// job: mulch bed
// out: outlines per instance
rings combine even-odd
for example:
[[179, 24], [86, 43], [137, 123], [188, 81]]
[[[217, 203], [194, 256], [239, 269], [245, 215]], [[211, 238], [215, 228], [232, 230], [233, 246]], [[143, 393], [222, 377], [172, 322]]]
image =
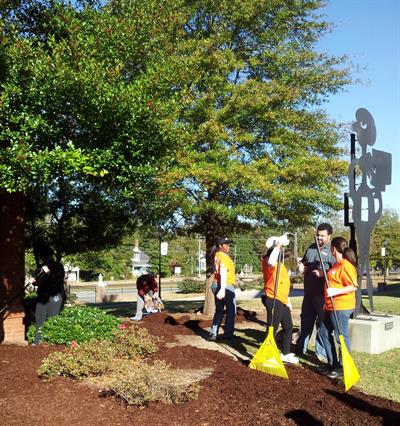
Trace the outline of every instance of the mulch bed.
[[23, 347], [0, 345], [0, 423], [7, 426], [16, 425], [66, 426], [77, 425], [208, 425], [361, 425], [400, 425], [400, 403], [364, 394], [353, 388], [349, 393], [343, 393], [343, 383], [333, 381], [308, 369], [291, 366], [287, 367], [289, 381], [250, 369], [244, 364], [220, 352], [188, 346], [167, 347], [165, 343], [173, 341], [176, 335], [197, 335], [208, 323], [194, 320], [188, 317], [172, 317], [167, 314], [159, 314], [148, 317], [140, 323], [153, 334], [164, 337], [155, 358], [165, 360], [174, 367], [195, 369], [214, 368], [212, 375], [202, 381], [198, 399], [181, 405], [171, 405], [160, 403], [151, 403], [147, 408], [125, 407], [112, 398], [105, 398], [96, 390], [71, 380], [59, 378], [46, 383], [37, 378], [36, 371], [45, 355], [60, 348], [46, 345]]

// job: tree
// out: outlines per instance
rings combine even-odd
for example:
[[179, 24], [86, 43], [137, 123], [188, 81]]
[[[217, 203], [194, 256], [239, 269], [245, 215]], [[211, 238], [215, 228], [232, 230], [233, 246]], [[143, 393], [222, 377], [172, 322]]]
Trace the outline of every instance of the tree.
[[[139, 209], [156, 195], [157, 179], [161, 164], [172, 156], [180, 136], [172, 117], [178, 103], [175, 88], [169, 83], [173, 77], [175, 64], [168, 61], [166, 45], [171, 45], [180, 15], [179, 10], [162, 2], [114, 0], [103, 6], [102, 1], [80, 0], [74, 2], [59, 0], [13, 0], [0, 3], [0, 184], [1, 210], [19, 213], [5, 222], [11, 237], [21, 239], [1, 247], [0, 265], [2, 272], [0, 290], [3, 301], [15, 292], [20, 296], [11, 309], [19, 316], [15, 318], [22, 326], [23, 258], [24, 201], [28, 202], [31, 235], [27, 242], [32, 245], [39, 236], [56, 245], [58, 259], [64, 253], [108, 246], [120, 239], [125, 228], [121, 222], [124, 215], [139, 216]], [[103, 219], [111, 220], [118, 225], [114, 227]], [[76, 237], [75, 244], [71, 244], [71, 235]], [[14, 209], [14, 201], [22, 204]]]
[[343, 65], [345, 57], [332, 57], [316, 51], [315, 45], [330, 26], [317, 15], [322, 2], [318, 0], [295, 1], [289, 0], [270, 1], [208, 0], [182, 3], [187, 13], [186, 38], [181, 42], [180, 55], [183, 71], [178, 75], [185, 95], [178, 121], [187, 131], [185, 146], [177, 154], [175, 161], [165, 172], [164, 183], [170, 187], [177, 206], [176, 212], [183, 216], [190, 231], [205, 235], [208, 253], [216, 237], [257, 224], [279, 225], [281, 229], [309, 224], [313, 217], [341, 207], [337, 196], [346, 167], [341, 158], [339, 127], [324, 112], [322, 105], [332, 93], [338, 92], [350, 82], [349, 67]]
[[[58, 254], [82, 250], [91, 250], [115, 244], [134, 223], [128, 217], [139, 216], [142, 203], [155, 198], [159, 165], [171, 156], [180, 134], [170, 116], [176, 108], [175, 90], [167, 83], [174, 73], [165, 46], [173, 36], [179, 14], [170, 4], [167, 9], [154, 1], [111, 1], [105, 6], [96, 1], [80, 1], [74, 6], [67, 1], [26, 0], [1, 3], [0, 80], [0, 187], [9, 192], [21, 191], [27, 199], [32, 232], [28, 243], [33, 244], [36, 237], [48, 239], [58, 248]], [[110, 222], [115, 224], [113, 233]]]
[[[372, 234], [370, 252], [371, 265], [384, 271], [385, 263], [388, 268], [400, 268], [400, 217], [398, 211], [388, 209], [383, 211], [382, 215], [375, 227]], [[381, 253], [382, 247], [386, 247], [385, 260]]]

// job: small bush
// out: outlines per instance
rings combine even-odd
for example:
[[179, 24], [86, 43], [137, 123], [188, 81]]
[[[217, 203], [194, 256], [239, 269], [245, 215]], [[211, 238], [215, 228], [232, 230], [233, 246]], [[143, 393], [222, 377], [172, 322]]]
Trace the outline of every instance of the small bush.
[[156, 345], [158, 338], [152, 336], [144, 329], [133, 326], [126, 328], [121, 325], [122, 329], [114, 332], [111, 340], [93, 340], [85, 342], [79, 345], [74, 340], [64, 352], [54, 352], [44, 359], [38, 370], [39, 376], [46, 380], [56, 376], [60, 376], [69, 377], [78, 380], [88, 377], [101, 375], [119, 369], [124, 360], [138, 361], [141, 358], [157, 351]]
[[186, 279], [178, 283], [178, 287], [180, 291], [181, 292], [185, 294], [194, 293], [203, 293], [205, 290], [205, 286], [204, 281], [198, 281], [191, 279]]
[[[75, 306], [77, 307], [67, 307], [61, 311], [59, 315], [47, 319], [43, 326], [41, 331], [42, 341], [54, 344], [62, 344], [66, 345], [73, 341], [80, 343], [91, 340], [110, 339], [114, 336], [114, 331], [118, 329], [119, 321], [116, 317], [97, 308]], [[27, 340], [32, 343], [35, 332], [35, 326], [31, 326], [28, 330]]]
[[263, 279], [261, 278], [259, 279], [254, 279], [250, 281], [246, 280], [239, 280], [239, 287], [242, 291], [246, 290], [250, 290], [259, 289], [263, 288], [264, 284]]

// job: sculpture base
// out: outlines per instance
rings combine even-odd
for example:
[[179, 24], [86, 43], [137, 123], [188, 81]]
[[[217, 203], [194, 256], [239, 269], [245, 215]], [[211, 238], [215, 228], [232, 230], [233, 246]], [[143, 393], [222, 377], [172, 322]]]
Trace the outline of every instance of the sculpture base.
[[371, 354], [377, 354], [396, 348], [400, 348], [400, 316], [384, 314], [362, 314], [358, 315], [356, 319], [351, 319], [349, 325], [349, 330], [351, 346], [351, 350], [357, 352], [365, 352]]

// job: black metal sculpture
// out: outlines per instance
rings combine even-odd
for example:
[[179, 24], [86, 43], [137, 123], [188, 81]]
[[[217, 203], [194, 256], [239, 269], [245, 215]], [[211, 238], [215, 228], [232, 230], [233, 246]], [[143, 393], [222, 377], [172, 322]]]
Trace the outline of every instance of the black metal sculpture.
[[[382, 195], [386, 186], [391, 184], [391, 168], [392, 162], [390, 153], [372, 149], [372, 152], [368, 152], [368, 146], [373, 146], [376, 141], [376, 131], [374, 119], [368, 110], [360, 107], [356, 112], [356, 119], [351, 128], [356, 133], [351, 135], [351, 160], [348, 173], [349, 183], [349, 196], [352, 202], [352, 222], [349, 221], [349, 200], [345, 196], [345, 224], [351, 227], [351, 234], [350, 245], [353, 249], [357, 248], [354, 236], [354, 231], [357, 238], [358, 248], [359, 275], [358, 280], [359, 286], [356, 295], [356, 315], [361, 309], [361, 286], [363, 277], [365, 273], [370, 307], [373, 312], [373, 288], [370, 273], [369, 256], [370, 240], [373, 228], [381, 216], [382, 210]], [[361, 146], [361, 154], [356, 157], [355, 141]]]

